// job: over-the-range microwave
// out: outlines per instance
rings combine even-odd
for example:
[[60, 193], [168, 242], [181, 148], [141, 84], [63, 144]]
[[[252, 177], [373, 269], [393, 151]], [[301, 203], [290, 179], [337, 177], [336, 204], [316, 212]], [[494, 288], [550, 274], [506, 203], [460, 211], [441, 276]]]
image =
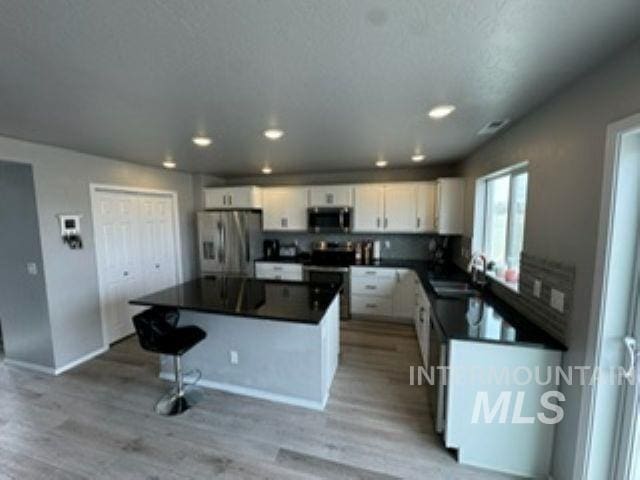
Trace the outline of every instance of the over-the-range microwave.
[[315, 233], [341, 233], [350, 232], [352, 227], [352, 209], [347, 207], [313, 207], [308, 209], [308, 231]]

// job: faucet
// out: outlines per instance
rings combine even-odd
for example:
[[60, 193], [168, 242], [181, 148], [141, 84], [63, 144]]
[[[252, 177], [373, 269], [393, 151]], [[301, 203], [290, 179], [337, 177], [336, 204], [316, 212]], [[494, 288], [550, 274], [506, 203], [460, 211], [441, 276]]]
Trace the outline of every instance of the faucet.
[[[484, 287], [487, 283], [487, 261], [486, 256], [478, 252], [472, 254], [471, 258], [467, 267], [467, 271], [472, 275], [472, 283], [480, 287]], [[482, 263], [482, 269], [481, 271], [482, 275], [480, 276], [477, 262], [479, 259]]]

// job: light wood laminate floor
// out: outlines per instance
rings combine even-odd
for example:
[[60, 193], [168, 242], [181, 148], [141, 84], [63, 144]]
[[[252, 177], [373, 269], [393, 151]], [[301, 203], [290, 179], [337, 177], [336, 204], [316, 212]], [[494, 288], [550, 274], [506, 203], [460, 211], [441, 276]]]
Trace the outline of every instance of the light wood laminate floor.
[[277, 479], [381, 479], [402, 478], [425, 479], [502, 479], [508, 477], [458, 465], [434, 435], [424, 387], [409, 387], [409, 365], [417, 365], [420, 359], [413, 327], [361, 321], [344, 322], [341, 332], [342, 355], [326, 411], [320, 412], [209, 390], [201, 404], [180, 417], [166, 418], [153, 414], [153, 404], [168, 386], [157, 378], [158, 357], [140, 350], [135, 337], [116, 345], [107, 353], [57, 378], [5, 365], [0, 365], [0, 479], [202, 479], [219, 478], [242, 479], [264, 478]]

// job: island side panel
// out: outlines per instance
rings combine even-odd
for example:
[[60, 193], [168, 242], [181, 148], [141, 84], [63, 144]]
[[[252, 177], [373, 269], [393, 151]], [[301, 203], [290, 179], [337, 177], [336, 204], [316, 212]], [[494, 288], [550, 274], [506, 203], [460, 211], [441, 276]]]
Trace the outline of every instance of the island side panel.
[[[196, 325], [207, 332], [208, 337], [183, 356], [183, 368], [185, 372], [198, 368], [202, 373], [201, 386], [312, 408], [322, 409], [324, 404], [322, 369], [322, 323], [316, 325], [215, 314], [181, 311], [180, 326]], [[171, 357], [163, 357], [161, 363], [161, 377], [172, 379], [173, 366]], [[238, 364], [231, 364], [231, 351], [237, 352]]]
[[321, 322], [322, 336], [321, 340], [322, 358], [322, 385], [323, 403], [326, 404], [329, 396], [331, 386], [337, 369], [340, 349], [340, 300], [337, 296], [327, 310]]

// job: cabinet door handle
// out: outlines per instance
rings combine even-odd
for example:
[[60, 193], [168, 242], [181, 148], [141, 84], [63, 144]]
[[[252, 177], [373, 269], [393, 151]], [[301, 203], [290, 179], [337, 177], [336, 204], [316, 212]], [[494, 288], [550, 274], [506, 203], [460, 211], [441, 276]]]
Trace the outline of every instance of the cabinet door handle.
[[388, 226], [388, 218], [385, 217], [384, 222], [384, 228], [386, 229]]
[[377, 288], [376, 286], [372, 285], [367, 285], [366, 284], [365, 289], [370, 290], [376, 290]]
[[230, 206], [232, 206], [232, 195], [228, 195], [229, 203]]
[[124, 271], [123, 273], [123, 277], [124, 275], [125, 277], [129, 275], [129, 272], [128, 271]]
[[158, 269], [160, 268], [160, 264], [155, 264], [155, 268]]
[[225, 195], [223, 195], [223, 205], [226, 205], [227, 200], [227, 196]]
[[379, 216], [376, 220], [376, 228], [380, 228], [380, 218]]
[[365, 304], [366, 308], [377, 308], [377, 304], [366, 304], [366, 306]]
[[326, 203], [328, 204], [332, 204], [334, 203], [334, 199], [333, 194], [329, 193], [327, 194], [326, 195]]
[[419, 229], [421, 224], [421, 220], [418, 216], [416, 223], [416, 227]]

